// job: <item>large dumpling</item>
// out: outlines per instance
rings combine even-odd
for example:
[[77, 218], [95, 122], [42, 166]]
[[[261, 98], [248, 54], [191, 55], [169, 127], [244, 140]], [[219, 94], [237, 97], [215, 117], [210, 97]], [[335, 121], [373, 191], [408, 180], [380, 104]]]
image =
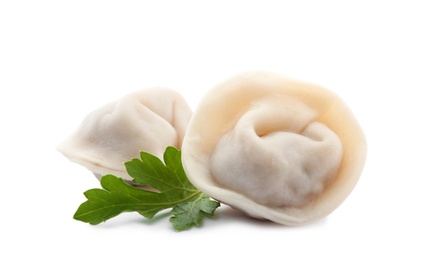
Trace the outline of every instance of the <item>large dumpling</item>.
[[276, 74], [264, 72], [252, 72], [239, 75], [213, 88], [200, 103], [188, 127], [182, 148], [182, 160], [187, 175], [193, 184], [205, 193], [220, 201], [257, 218], [263, 218], [287, 225], [295, 225], [319, 219], [328, 215], [341, 204], [353, 189], [361, 173], [366, 157], [366, 141], [360, 126], [351, 111], [337, 95], [321, 87], [292, 80]]
[[129, 94], [118, 100], [105, 105], [90, 113], [83, 121], [78, 129], [66, 140], [58, 146], [58, 150], [71, 160], [88, 168], [98, 177], [107, 174], [113, 174], [127, 180], [133, 179], [126, 172], [125, 167], [123, 163], [139, 156], [140, 149], [161, 158], [167, 146], [173, 146], [180, 149], [186, 128], [193, 113], [181, 95], [171, 89], [163, 88], [150, 88]]

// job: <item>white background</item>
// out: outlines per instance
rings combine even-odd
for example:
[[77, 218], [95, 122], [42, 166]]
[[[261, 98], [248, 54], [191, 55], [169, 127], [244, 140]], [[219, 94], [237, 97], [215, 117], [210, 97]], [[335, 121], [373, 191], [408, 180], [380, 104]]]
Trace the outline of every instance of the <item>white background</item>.
[[[385, 259], [424, 259], [425, 139], [424, 115], [425, 59], [425, 8], [417, 1], [188, 1], [179, 0], [169, 1], [12, 1], [2, 0], [0, 4], [0, 154], [1, 161], [0, 216], [0, 259], [132, 259], [162, 258], [191, 259], [269, 258], [276, 259]], [[173, 231], [167, 215], [162, 214], [156, 221], [146, 221], [135, 213], [124, 214], [98, 226], [92, 226], [72, 219], [73, 213], [84, 200], [83, 191], [99, 186], [97, 180], [84, 168], [69, 161], [55, 150], [56, 146], [73, 131], [88, 112], [131, 91], [154, 86], [172, 87], [185, 96], [193, 109], [206, 91], [221, 81], [239, 72], [258, 69], [272, 71], [327, 87], [340, 95], [351, 107], [365, 131], [369, 146], [367, 162], [358, 186], [344, 204], [324, 220], [303, 227], [287, 227], [263, 221], [252, 220], [225, 206], [221, 207], [214, 218], [206, 220], [201, 227], [178, 233]]]

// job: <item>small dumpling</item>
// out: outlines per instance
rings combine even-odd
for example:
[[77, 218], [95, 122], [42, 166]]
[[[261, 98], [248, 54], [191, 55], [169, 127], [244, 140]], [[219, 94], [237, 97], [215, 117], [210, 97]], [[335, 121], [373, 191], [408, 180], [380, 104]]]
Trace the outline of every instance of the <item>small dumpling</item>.
[[150, 88], [129, 94], [116, 101], [107, 104], [88, 114], [79, 127], [71, 136], [58, 146], [58, 150], [71, 160], [88, 168], [98, 177], [107, 174], [113, 174], [127, 180], [132, 180], [126, 171], [123, 163], [139, 156], [140, 149], [161, 158], [167, 146], [173, 146], [180, 149], [186, 129], [192, 114], [191, 109], [181, 95], [171, 89], [163, 88]]
[[187, 175], [193, 184], [205, 193], [220, 201], [257, 218], [265, 218], [282, 224], [293, 225], [309, 222], [325, 217], [340, 205], [353, 189], [361, 173], [366, 157], [366, 143], [364, 135], [357, 121], [351, 111], [337, 95], [328, 90], [318, 86], [289, 79], [277, 74], [265, 72], [252, 72], [239, 75], [213, 88], [199, 104], [188, 127], [182, 150], [182, 161]]

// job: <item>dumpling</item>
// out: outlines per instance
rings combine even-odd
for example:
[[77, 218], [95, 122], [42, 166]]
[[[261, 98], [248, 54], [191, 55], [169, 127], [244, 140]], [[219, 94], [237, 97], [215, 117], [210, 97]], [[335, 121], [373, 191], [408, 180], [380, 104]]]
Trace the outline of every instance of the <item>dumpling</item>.
[[98, 177], [107, 174], [113, 174], [127, 180], [132, 180], [126, 171], [123, 163], [139, 156], [140, 149], [161, 158], [167, 146], [173, 146], [180, 149], [187, 126], [192, 114], [191, 109], [181, 95], [171, 89], [163, 88], [150, 88], [129, 94], [114, 102], [109, 103], [90, 113], [83, 121], [78, 129], [71, 136], [58, 146], [58, 150], [71, 160], [88, 168]]
[[220, 201], [257, 218], [268, 219], [281, 224], [294, 225], [313, 221], [325, 217], [338, 207], [352, 191], [358, 180], [366, 159], [366, 141], [362, 130], [352, 112], [338, 96], [330, 91], [318, 86], [289, 79], [277, 74], [266, 72], [248, 72], [230, 79], [210, 90], [200, 103], [189, 124], [182, 148], [182, 162], [187, 175], [191, 182], [203, 192]]

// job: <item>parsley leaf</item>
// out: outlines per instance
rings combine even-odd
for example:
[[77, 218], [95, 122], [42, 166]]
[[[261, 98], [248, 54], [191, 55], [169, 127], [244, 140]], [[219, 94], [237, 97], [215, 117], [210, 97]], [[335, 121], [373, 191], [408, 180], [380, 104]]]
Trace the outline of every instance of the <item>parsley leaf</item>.
[[176, 230], [183, 230], [188, 228], [193, 225], [198, 225], [202, 221], [203, 217], [208, 216], [212, 216], [215, 210], [220, 204], [216, 201], [211, 200], [206, 194], [201, 194], [194, 200], [181, 204], [177, 205], [172, 209], [170, 221], [173, 225]]
[[[168, 147], [164, 154], [164, 160], [165, 164], [158, 158], [146, 152], [140, 152], [141, 159], [133, 159], [125, 164], [128, 174], [134, 178], [133, 183], [137, 185], [143, 185], [142, 188], [137, 188], [128, 184], [120, 178], [112, 175], [106, 175], [102, 177], [100, 182], [103, 189], [92, 189], [85, 192], [86, 199], [88, 200], [81, 204], [74, 215], [74, 219], [95, 225], [103, 222], [124, 212], [136, 212], [151, 220], [158, 212], [172, 207], [170, 221], [176, 231], [185, 230], [195, 225], [199, 225], [205, 216], [212, 216], [216, 208], [220, 206], [219, 202], [213, 200], [190, 183], [184, 171], [181, 161], [181, 152], [173, 147]], [[149, 186], [157, 191], [143, 189], [143, 186]]]

